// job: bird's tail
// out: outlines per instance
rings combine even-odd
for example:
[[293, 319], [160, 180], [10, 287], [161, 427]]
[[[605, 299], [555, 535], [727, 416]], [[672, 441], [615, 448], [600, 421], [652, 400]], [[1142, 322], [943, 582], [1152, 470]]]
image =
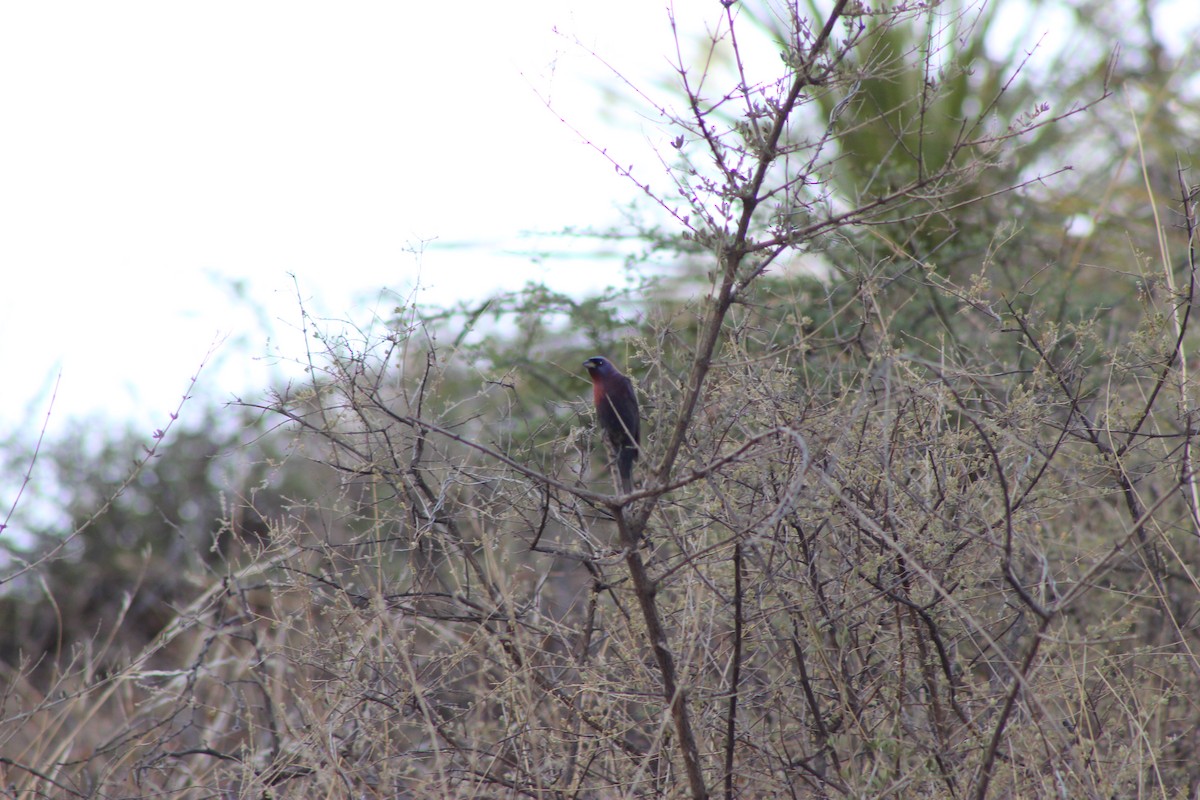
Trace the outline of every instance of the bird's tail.
[[637, 457], [637, 449], [632, 447], [624, 447], [620, 449], [617, 458], [617, 465], [622, 487], [623, 493], [628, 494], [633, 491], [632, 480], [632, 471], [634, 462]]

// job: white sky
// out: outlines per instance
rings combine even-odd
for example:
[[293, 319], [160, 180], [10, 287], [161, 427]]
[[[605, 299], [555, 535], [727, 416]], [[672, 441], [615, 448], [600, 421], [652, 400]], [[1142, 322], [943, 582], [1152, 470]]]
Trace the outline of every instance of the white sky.
[[[550, 92], [555, 109], [625, 162], [657, 170], [652, 148], [669, 138], [650, 122], [617, 107], [597, 89], [606, 69], [571, 43], [576, 36], [640, 83], [667, 77], [674, 47], [663, 0], [529, 0], [525, 3], [267, 0], [39, 2], [0, 4], [0, 355], [7, 378], [0, 396], [0, 441], [16, 429], [33, 433], [47, 410], [49, 388], [62, 370], [52, 428], [77, 415], [99, 412], [150, 430], [162, 426], [213, 341], [228, 338], [201, 379], [200, 392], [220, 400], [267, 384], [267, 336], [287, 354], [301, 353], [293, 272], [310, 309], [332, 316], [391, 310], [391, 300], [371, 301], [385, 285], [404, 294], [419, 279], [429, 300], [444, 302], [541, 279], [568, 291], [618, 282], [618, 265], [573, 259], [536, 264], [516, 251], [537, 247], [519, 233], [610, 223], [637, 192], [545, 107], [536, 91]], [[676, 0], [682, 28], [694, 37], [721, 11], [717, 0]], [[419, 261], [407, 250], [432, 239]], [[243, 286], [247, 301], [236, 301], [231, 284]]]
[[[264, 363], [249, 360], [266, 352], [269, 328], [295, 356], [301, 342], [285, 339], [299, 318], [293, 272], [310, 308], [333, 316], [362, 313], [383, 286], [405, 292], [419, 278], [430, 300], [449, 301], [540, 278], [567, 290], [619, 281], [620, 270], [577, 261], [539, 266], [514, 251], [534, 246], [519, 233], [616, 221], [615, 207], [634, 195], [630, 186], [549, 111], [536, 93], [549, 91], [556, 110], [615, 150], [648, 151], [636, 118], [621, 131], [599, 121], [601, 66], [572, 44], [574, 34], [630, 70], [662, 75], [672, 45], [663, 4], [641, 0], [431, 3], [273, 1], [185, 2], [6, 2], [0, 9], [0, 348], [8, 378], [0, 398], [0, 439], [16, 428], [40, 425], [54, 380], [62, 369], [52, 428], [74, 415], [96, 412], [160, 428], [213, 341], [230, 337], [201, 379], [201, 392], [221, 399], [262, 386], [270, 376]], [[237, 302], [228, 285], [242, 284], [249, 302]], [[419, 260], [407, 250], [432, 239]]]

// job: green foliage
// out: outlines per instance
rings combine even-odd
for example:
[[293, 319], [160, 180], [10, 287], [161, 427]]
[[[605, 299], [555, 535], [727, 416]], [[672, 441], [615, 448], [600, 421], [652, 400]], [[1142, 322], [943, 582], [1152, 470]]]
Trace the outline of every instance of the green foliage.
[[[263, 433], [261, 422], [208, 409], [205, 418], [174, 432], [143, 469], [135, 465], [147, 456], [144, 436], [132, 429], [99, 437], [97, 420], [76, 420], [61, 437], [43, 445], [36, 466], [38, 492], [28, 498], [28, 511], [21, 508], [12, 525], [26, 537], [24, 547], [11, 546], [8, 553], [26, 563], [37, 563], [47, 552], [54, 555], [37, 570], [7, 584], [0, 606], [5, 634], [0, 643], [0, 656], [11, 665], [30, 660], [39, 664], [40, 674], [62, 670], [79, 656], [76, 648], [94, 639], [112, 644], [103, 652], [91, 652], [92, 670], [122, 663], [147, 646], [202, 585], [228, 569], [225, 560], [247, 548], [257, 550], [267, 529], [264, 517], [283, 512], [281, 502], [258, 497], [265, 490], [276, 499], [300, 488], [302, 474], [294, 469], [284, 482], [272, 468], [268, 439], [259, 439], [250, 462], [242, 443]], [[59, 496], [65, 500], [54, 515], [44, 513]], [[28, 462], [30, 453], [10, 452], [13, 461]]]

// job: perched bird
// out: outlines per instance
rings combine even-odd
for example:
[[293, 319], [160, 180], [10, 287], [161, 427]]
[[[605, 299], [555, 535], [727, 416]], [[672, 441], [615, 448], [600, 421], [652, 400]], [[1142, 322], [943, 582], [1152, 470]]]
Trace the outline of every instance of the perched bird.
[[624, 375], [606, 358], [596, 356], [586, 360], [584, 364], [593, 382], [593, 397], [599, 422], [615, 452], [618, 471], [623, 490], [626, 494], [632, 491], [632, 469], [639, 452], [639, 414], [636, 396], [630, 379]]

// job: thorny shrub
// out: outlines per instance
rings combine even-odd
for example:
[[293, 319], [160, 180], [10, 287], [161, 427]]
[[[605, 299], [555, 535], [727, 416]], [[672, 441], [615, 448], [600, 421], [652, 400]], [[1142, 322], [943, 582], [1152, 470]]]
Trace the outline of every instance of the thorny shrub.
[[[1196, 659], [1198, 494], [1194, 478], [1193, 286], [1196, 191], [1179, 171], [1179, 231], [1164, 234], [1160, 256], [1128, 267], [1138, 294], [1118, 309], [1062, 302], [1078, 272], [1032, 269], [1014, 281], [1004, 254], [1035, 246], [995, 220], [1016, 189], [1049, 176], [1013, 168], [1013, 147], [1099, 101], [1107, 90], [1057, 114], [1040, 104], [1002, 119], [1015, 78], [976, 87], [970, 64], [937, 46], [948, 30], [969, 30], [974, 8], [913, 3], [879, 13], [842, 0], [826, 11], [778, 10], [782, 73], [768, 80], [745, 74], [738, 5], [729, 2], [712, 47], [731, 56], [732, 79], [678, 63], [683, 103], [659, 108], [678, 132], [669, 192], [639, 184], [680, 227], [672, 242], [689, 277], [616, 300], [640, 319], [632, 325], [556, 296], [438, 316], [405, 306], [383, 330], [318, 331], [309, 380], [252, 404], [294, 436], [292, 458], [317, 461], [337, 477], [328, 495], [290, 498], [230, 570], [186, 605], [144, 655], [105, 675], [80, 674], [53, 695], [10, 688], [4, 750], [14, 791], [85, 796], [572, 797], [1107, 797], [1195, 790], [1200, 664]], [[620, 363], [636, 378], [646, 432], [633, 495], [614, 495], [578, 362], [621, 337]], [[92, 712], [111, 704], [122, 709], [121, 724], [102, 734], [54, 718], [59, 707]], [[893, 136], [872, 170], [855, 158], [872, 126]], [[919, 89], [882, 108], [888, 76], [916, 71]], [[518, 339], [474, 331], [488, 313], [517, 324]], [[954, 92], [980, 90], [975, 115], [947, 122], [969, 106]], [[1188, 253], [1181, 268], [1169, 258], [1168, 240]], [[971, 214], [976, 229], [956, 231], [957, 214]], [[171, 645], [173, 667], [150, 661]]]

